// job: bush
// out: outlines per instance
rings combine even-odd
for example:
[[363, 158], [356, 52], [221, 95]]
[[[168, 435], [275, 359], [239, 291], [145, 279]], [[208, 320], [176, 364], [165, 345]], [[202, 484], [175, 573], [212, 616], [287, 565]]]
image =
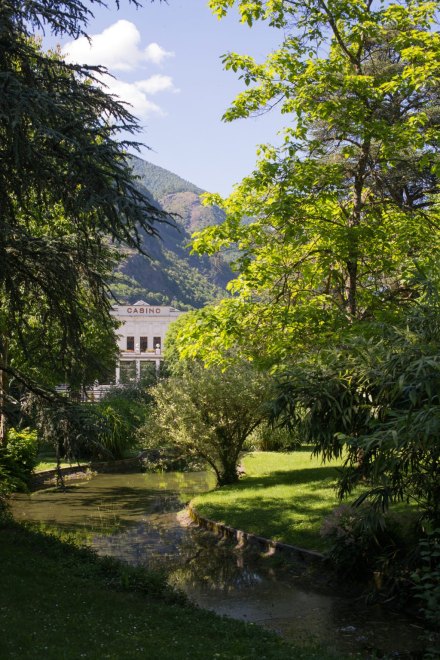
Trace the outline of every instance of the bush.
[[404, 525], [397, 516], [390, 513], [380, 514], [372, 505], [366, 504], [358, 507], [347, 505], [338, 506], [324, 521], [319, 534], [331, 541], [331, 547], [327, 554], [328, 558], [339, 574], [354, 576], [358, 579], [363, 577], [367, 580], [374, 576], [376, 589], [390, 596], [397, 592], [398, 583], [402, 581], [408, 582], [408, 564], [413, 550], [416, 544], [416, 530]]
[[156, 374], [153, 363], [152, 369], [147, 371], [141, 380], [125, 385], [119, 385], [111, 388], [95, 407], [95, 411], [102, 421], [96, 442], [87, 445], [87, 450], [91, 458], [107, 459], [111, 457], [115, 459], [123, 458], [126, 452], [139, 446], [139, 429], [147, 420], [152, 399], [149, 389], [156, 381]]
[[154, 412], [148, 427], [142, 430], [146, 437], [172, 445], [191, 460], [204, 461], [215, 471], [218, 485], [234, 484], [239, 478], [237, 467], [240, 455], [248, 438], [264, 419], [264, 404], [267, 400], [270, 384], [269, 377], [256, 371], [250, 363], [237, 361], [224, 370], [217, 366], [206, 368], [197, 362], [187, 363], [181, 374], [160, 382], [151, 390], [155, 403]]
[[37, 433], [28, 429], [24, 429], [20, 431], [10, 429], [8, 436], [8, 442], [6, 446], [0, 448], [0, 465], [3, 469], [4, 473], [9, 474], [14, 484], [14, 489], [25, 489], [30, 480], [33, 469], [37, 463], [38, 445]]
[[37, 463], [37, 457], [39, 446], [36, 430], [24, 429], [20, 431], [11, 428], [8, 435], [7, 454], [15, 465], [19, 466], [22, 471], [29, 478]]
[[248, 439], [247, 444], [250, 450], [265, 451], [278, 451], [283, 452], [296, 450], [301, 444], [301, 440], [295, 430], [290, 430], [286, 428], [274, 427], [268, 424], [263, 424], [256, 429]]
[[33, 469], [37, 463], [38, 443], [36, 432], [26, 429], [19, 431], [10, 428], [8, 435], [8, 445], [0, 447], [0, 525], [8, 516], [8, 510], [7, 499], [12, 492], [27, 490]]
[[92, 453], [100, 458], [108, 458], [108, 453], [115, 459], [121, 459], [127, 451], [138, 446], [138, 430], [141, 425], [145, 423], [147, 417], [148, 411], [147, 407], [136, 401], [124, 398], [123, 393], [118, 397], [113, 396], [109, 401], [102, 401], [98, 406], [98, 413], [102, 416], [103, 422], [103, 426], [102, 431], [99, 435], [99, 443], [93, 447]]
[[331, 541], [331, 546], [327, 555], [337, 572], [346, 575], [353, 575], [357, 573], [365, 574], [371, 568], [372, 550], [376, 550], [374, 538], [371, 533], [367, 531], [364, 519], [367, 514], [364, 509], [357, 509], [349, 505], [341, 505], [334, 510], [324, 521], [320, 531], [321, 536]]
[[435, 648], [438, 648], [440, 625], [440, 529], [435, 529], [419, 542], [420, 560], [420, 566], [412, 575], [415, 584], [414, 591], [415, 589], [416, 598], [420, 605], [420, 609], [428, 625], [432, 628], [434, 632], [425, 634], [427, 650], [425, 657], [430, 658], [438, 657], [435, 653]]

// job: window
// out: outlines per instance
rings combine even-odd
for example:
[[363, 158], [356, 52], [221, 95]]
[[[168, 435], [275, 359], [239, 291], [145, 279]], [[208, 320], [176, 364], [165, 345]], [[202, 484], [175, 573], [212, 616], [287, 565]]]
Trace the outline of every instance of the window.
[[146, 337], [140, 337], [140, 351], [142, 352], [146, 352], [148, 348], [148, 338]]
[[127, 384], [136, 380], [136, 361], [120, 361], [120, 384]]
[[161, 349], [161, 337], [154, 337], [153, 340], [153, 345], [154, 349]]
[[155, 381], [156, 371], [156, 366], [154, 361], [146, 360], [140, 360], [140, 375], [141, 379], [147, 386], [151, 384]]
[[126, 350], [129, 351], [134, 351], [134, 337], [132, 336], [127, 336], [126, 341]]

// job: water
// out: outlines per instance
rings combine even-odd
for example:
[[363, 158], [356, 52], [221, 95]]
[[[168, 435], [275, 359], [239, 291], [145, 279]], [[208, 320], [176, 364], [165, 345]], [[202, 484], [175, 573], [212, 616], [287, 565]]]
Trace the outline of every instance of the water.
[[66, 491], [42, 490], [29, 495], [21, 495], [14, 498], [13, 509], [16, 519], [39, 522], [42, 526], [55, 527], [78, 534], [99, 553], [120, 558], [128, 562], [166, 571], [170, 583], [184, 590], [192, 601], [205, 608], [243, 620], [255, 622], [274, 630], [293, 641], [318, 642], [338, 652], [353, 653], [365, 658], [387, 655], [404, 658], [417, 657], [420, 628], [402, 617], [376, 607], [365, 608], [362, 601], [351, 598], [324, 573], [318, 573], [302, 562], [288, 562], [260, 556], [256, 550], [244, 550], [219, 541], [211, 534], [192, 525], [182, 510], [183, 504], [195, 494], [213, 487], [214, 479], [209, 473], [192, 473], [140, 474], [101, 474], [89, 480], [70, 482]]

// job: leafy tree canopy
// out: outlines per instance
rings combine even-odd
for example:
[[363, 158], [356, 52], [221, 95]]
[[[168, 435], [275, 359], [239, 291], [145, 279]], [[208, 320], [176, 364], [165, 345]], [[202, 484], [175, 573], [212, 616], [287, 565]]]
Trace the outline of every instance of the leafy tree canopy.
[[440, 378], [440, 320], [439, 289], [431, 282], [408, 317], [406, 328], [379, 327], [371, 337], [351, 337], [343, 348], [333, 347], [314, 356], [306, 356], [285, 372], [279, 382], [273, 412], [283, 424], [291, 426], [325, 458], [344, 457], [346, 470], [341, 471], [339, 486], [341, 497], [349, 494], [358, 483], [365, 489], [358, 503], [367, 498], [371, 499], [379, 511], [386, 510], [390, 503], [401, 500], [412, 501], [418, 508], [424, 519], [437, 528], [440, 523], [440, 450], [438, 439], [440, 416], [439, 398]]
[[263, 406], [268, 397], [269, 387], [269, 379], [254, 369], [249, 363], [238, 361], [224, 372], [219, 367], [205, 368], [201, 363], [187, 363], [180, 373], [169, 377], [150, 390], [153, 396], [155, 405], [153, 415], [146, 430], [147, 444], [160, 447], [170, 443], [181, 450], [186, 456], [203, 460], [214, 470], [219, 485], [232, 483], [238, 480], [238, 461], [246, 440], [251, 433], [264, 419], [265, 413]]
[[[142, 249], [143, 234], [156, 235], [156, 222], [165, 216], [136, 188], [126, 156], [127, 149], [136, 147], [136, 143], [126, 138], [139, 130], [136, 121], [125, 105], [107, 93], [96, 77], [105, 73], [104, 68], [67, 64], [58, 53], [44, 52], [32, 36], [34, 30], [48, 30], [57, 35], [77, 36], [84, 33], [91, 11], [78, 0], [4, 0], [0, 8], [0, 411], [3, 415], [8, 397], [8, 378], [13, 377], [23, 385], [37, 391], [48, 384], [49, 359], [58, 363], [56, 377], [61, 371], [76, 382], [95, 378], [98, 370], [77, 367], [87, 363], [100, 344], [102, 357], [109, 356], [114, 347], [105, 280], [114, 264], [115, 254], [112, 244]], [[91, 1], [90, 6], [104, 4], [99, 0]], [[93, 325], [94, 340], [88, 335]]]
[[244, 21], [267, 20], [284, 31], [284, 43], [261, 64], [248, 56], [231, 53], [224, 56], [225, 67], [238, 72], [248, 88], [235, 99], [223, 118], [228, 121], [257, 114], [277, 105], [290, 121], [282, 147], [261, 146], [257, 169], [240, 183], [227, 201], [210, 195], [207, 200], [225, 208], [227, 222], [195, 234], [193, 244], [196, 252], [211, 254], [237, 244], [241, 253], [235, 265], [239, 275], [229, 286], [234, 297], [200, 313], [199, 321], [182, 331], [186, 354], [200, 354], [206, 359], [221, 359], [222, 350], [238, 343], [244, 352], [275, 362], [288, 359], [294, 350], [311, 348], [367, 319], [395, 320], [417, 294], [414, 275], [418, 266], [429, 267], [438, 248], [438, 217], [440, 37], [432, 28], [436, 3], [412, 2], [405, 5], [342, 1], [327, 3], [322, 0], [254, 2], [211, 1], [210, 6], [220, 17], [236, 4]]

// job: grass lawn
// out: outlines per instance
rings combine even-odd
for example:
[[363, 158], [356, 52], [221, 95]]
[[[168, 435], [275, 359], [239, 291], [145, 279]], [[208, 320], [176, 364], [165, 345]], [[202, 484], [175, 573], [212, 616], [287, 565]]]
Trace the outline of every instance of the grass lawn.
[[320, 458], [311, 457], [309, 450], [288, 453], [270, 452], [254, 452], [246, 456], [242, 462], [246, 474], [239, 483], [197, 496], [192, 503], [199, 514], [210, 519], [225, 523], [242, 530], [309, 549], [321, 551], [326, 549], [325, 540], [320, 537], [319, 532], [323, 518], [331, 512], [339, 503], [335, 490], [337, 468], [340, 463], [336, 461], [323, 465]]
[[321, 649], [313, 651], [294, 647], [257, 626], [227, 619], [189, 605], [168, 588], [162, 578], [107, 558], [100, 558], [88, 551], [10, 523], [0, 529], [0, 656], [3, 660], [17, 658], [55, 660], [144, 658], [154, 660], [170, 660], [251, 659], [327, 660], [333, 657]]
[[[48, 470], [56, 469], [57, 466], [56, 459], [52, 460], [45, 460], [41, 459], [37, 464], [33, 471], [37, 473]], [[76, 465], [76, 463], [71, 463], [63, 461], [60, 464], [61, 468], [68, 467], [72, 465]], [[79, 463], [83, 465], [88, 463]]]
[[[57, 465], [56, 457], [54, 448], [50, 445], [43, 445], [43, 446], [38, 453], [37, 460], [38, 461], [36, 467], [34, 468], [34, 472], [39, 472], [47, 470], [56, 469]], [[61, 461], [61, 467], [70, 467], [70, 465], [75, 464], [75, 462], [71, 463], [67, 461]]]
[[[47, 470], [56, 469], [57, 463], [55, 453], [52, 447], [45, 446], [39, 453], [37, 458], [38, 462], [33, 472], [39, 472]], [[90, 464], [91, 460], [80, 460], [78, 461], [61, 461], [60, 466], [63, 468], [77, 465], [78, 463], [82, 466]], [[124, 458], [128, 459], [130, 458], [134, 458], [139, 455], [139, 449], [133, 449], [131, 450], [127, 450], [124, 454]]]

